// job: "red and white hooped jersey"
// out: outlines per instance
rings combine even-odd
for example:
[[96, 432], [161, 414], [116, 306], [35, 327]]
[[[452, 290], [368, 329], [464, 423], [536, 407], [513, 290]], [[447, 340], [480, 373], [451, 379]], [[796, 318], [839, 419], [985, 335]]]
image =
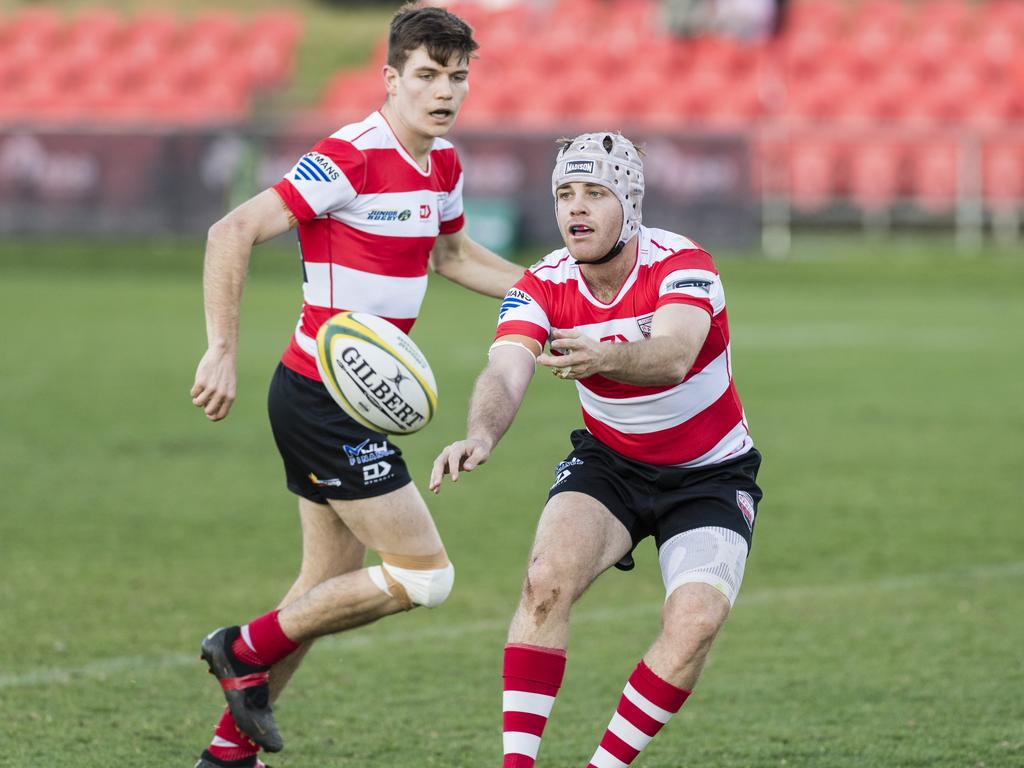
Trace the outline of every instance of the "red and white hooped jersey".
[[683, 303], [702, 308], [712, 317], [709, 333], [690, 371], [680, 384], [668, 386], [642, 386], [622, 383], [597, 375], [576, 381], [586, 428], [605, 445], [630, 458], [657, 465], [705, 466], [749, 452], [753, 444], [733, 380], [725, 298], [721, 280], [710, 255], [689, 239], [667, 231], [641, 227], [636, 264], [615, 299], [606, 305], [591, 294], [577, 264], [565, 248], [555, 251], [533, 266], [506, 296], [500, 308], [496, 338], [508, 335], [526, 335], [546, 345], [553, 329], [576, 329], [601, 342], [635, 342], [649, 337], [654, 310], [671, 303]]
[[427, 288], [428, 257], [438, 235], [457, 232], [463, 227], [463, 172], [454, 146], [441, 138], [434, 139], [427, 170], [423, 170], [400, 143], [383, 115], [376, 111], [360, 123], [347, 125], [314, 146], [274, 188], [296, 217], [303, 268], [304, 304], [295, 333], [281, 360], [285, 366], [311, 379], [320, 380], [315, 361], [315, 338], [322, 323], [341, 310], [360, 311], [382, 316], [407, 333], [414, 324]]

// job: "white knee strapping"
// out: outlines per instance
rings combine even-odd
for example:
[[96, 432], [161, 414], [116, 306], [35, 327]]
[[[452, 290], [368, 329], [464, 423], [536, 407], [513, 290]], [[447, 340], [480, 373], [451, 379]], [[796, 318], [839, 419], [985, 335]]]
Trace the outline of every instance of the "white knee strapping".
[[450, 562], [442, 568], [426, 570], [406, 569], [386, 562], [368, 569], [369, 576], [376, 586], [384, 592], [401, 600], [401, 596], [388, 587], [388, 575], [405, 590], [405, 594], [412, 605], [420, 605], [430, 608], [438, 606], [445, 601], [452, 589], [454, 581], [454, 567]]
[[735, 602], [742, 581], [748, 549], [745, 539], [733, 530], [717, 527], [706, 527], [692, 530], [676, 535], [663, 544], [659, 551], [659, 560], [666, 590], [666, 598], [681, 585], [688, 583], [705, 583], [717, 589], [727, 597], [731, 606]]

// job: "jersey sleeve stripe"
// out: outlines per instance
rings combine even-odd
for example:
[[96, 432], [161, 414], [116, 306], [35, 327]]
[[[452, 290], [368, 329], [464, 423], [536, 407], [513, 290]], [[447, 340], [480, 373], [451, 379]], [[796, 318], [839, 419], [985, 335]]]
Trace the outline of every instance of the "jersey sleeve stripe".
[[495, 340], [501, 339], [503, 336], [516, 335], [526, 336], [535, 340], [543, 347], [547, 342], [549, 333], [548, 329], [531, 322], [522, 320], [514, 320], [512, 321], [502, 322], [498, 325]]
[[679, 293], [672, 293], [661, 296], [658, 300], [656, 306], [659, 307], [671, 304], [684, 304], [697, 307], [704, 310], [713, 317], [715, 313], [711, 301], [706, 298]]
[[465, 222], [464, 215], [460, 213], [456, 218], [441, 222], [440, 227], [440, 234], [452, 234], [463, 229]]
[[316, 217], [316, 213], [297, 190], [289, 179], [282, 179], [272, 187], [300, 223], [308, 222]]

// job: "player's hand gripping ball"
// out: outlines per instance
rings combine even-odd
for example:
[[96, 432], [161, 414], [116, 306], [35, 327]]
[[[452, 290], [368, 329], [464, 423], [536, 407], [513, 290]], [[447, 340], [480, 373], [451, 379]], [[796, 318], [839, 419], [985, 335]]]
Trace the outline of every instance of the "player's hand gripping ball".
[[370, 429], [391, 434], [408, 434], [420, 430], [430, 422], [437, 408], [437, 389], [434, 376], [426, 358], [410, 338], [390, 322], [372, 314], [346, 311], [336, 315], [322, 325], [317, 336], [317, 366], [325, 387], [332, 397], [349, 416]]

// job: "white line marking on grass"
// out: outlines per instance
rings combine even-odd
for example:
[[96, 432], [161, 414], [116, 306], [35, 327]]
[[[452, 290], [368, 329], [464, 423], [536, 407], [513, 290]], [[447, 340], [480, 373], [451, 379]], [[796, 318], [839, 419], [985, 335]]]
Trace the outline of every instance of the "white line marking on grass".
[[[956, 579], [971, 580], [1024, 575], [1024, 560], [862, 582], [806, 587], [767, 588], [740, 594], [738, 605], [756, 605], [819, 597], [836, 597], [872, 591], [898, 591], [918, 588]], [[199, 664], [197, 654], [174, 653], [155, 656], [128, 656], [109, 658], [69, 668], [41, 667], [24, 673], [0, 675], [0, 689], [19, 688], [105, 680], [116, 673], [147, 674], [153, 670], [167, 670]], [[433, 626], [416, 630], [417, 640], [447, 640], [471, 634], [502, 631], [507, 627], [513, 606], [509, 605], [509, 613], [499, 618]], [[320, 640], [320, 644], [337, 649], [351, 649], [409, 642], [408, 631], [392, 631], [361, 634], [344, 634]], [[623, 608], [603, 608], [575, 611], [572, 619], [574, 623], [602, 623], [621, 618], [633, 618], [646, 614], [657, 615], [661, 604], [652, 602]]]

